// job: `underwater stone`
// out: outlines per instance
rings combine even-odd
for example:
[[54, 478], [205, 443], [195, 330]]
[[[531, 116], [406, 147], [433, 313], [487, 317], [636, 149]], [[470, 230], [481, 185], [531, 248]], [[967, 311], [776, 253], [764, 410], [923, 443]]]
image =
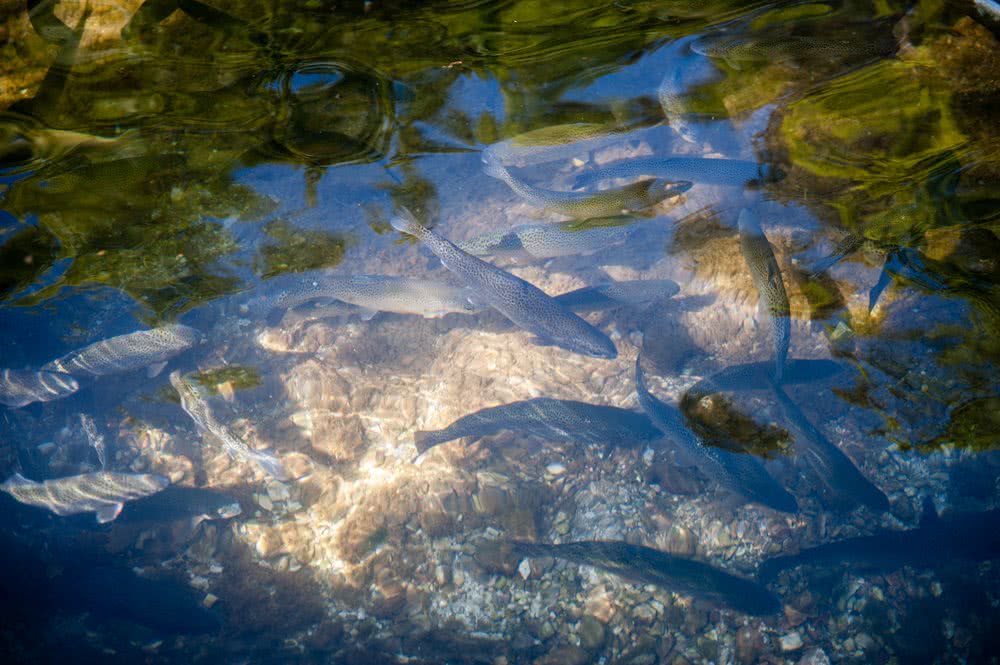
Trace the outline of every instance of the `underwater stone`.
[[580, 621], [578, 628], [578, 632], [581, 646], [589, 651], [595, 650], [603, 645], [606, 637], [604, 625], [598, 619], [592, 615], [585, 615]]
[[785, 635], [780, 638], [780, 643], [782, 651], [787, 652], [794, 651], [802, 648], [803, 644], [801, 636], [798, 632], [792, 632]]

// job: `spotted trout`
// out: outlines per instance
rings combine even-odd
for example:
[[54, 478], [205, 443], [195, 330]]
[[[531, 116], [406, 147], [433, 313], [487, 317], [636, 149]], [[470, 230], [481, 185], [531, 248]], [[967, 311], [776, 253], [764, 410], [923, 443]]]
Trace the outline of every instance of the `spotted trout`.
[[144, 330], [113, 337], [94, 343], [46, 364], [42, 369], [83, 376], [101, 376], [148, 367], [152, 376], [161, 371], [166, 362], [194, 345], [199, 340], [199, 333], [192, 328], [177, 323], [148, 330]]
[[576, 219], [588, 219], [610, 217], [643, 211], [671, 197], [678, 196], [690, 188], [691, 182], [673, 182], [653, 178], [623, 186], [594, 193], [553, 191], [539, 188], [524, 182], [516, 177], [490, 152], [483, 152], [484, 173], [504, 182], [526, 202], [547, 212], [556, 213]]
[[528, 282], [464, 252], [451, 242], [419, 224], [408, 210], [401, 209], [399, 215], [392, 218], [391, 223], [396, 230], [417, 237], [441, 260], [442, 264], [474, 291], [478, 301], [491, 305], [517, 326], [535, 334], [541, 344], [552, 344], [571, 351], [592, 357], [611, 359], [617, 357], [617, 350], [609, 338], [590, 324], [559, 304], [556, 300]]
[[279, 481], [288, 481], [290, 477], [277, 456], [269, 451], [260, 451], [252, 449], [244, 442], [236, 437], [232, 432], [216, 419], [201, 389], [191, 380], [181, 376], [180, 372], [176, 370], [170, 374], [170, 381], [180, 397], [182, 409], [191, 417], [199, 431], [220, 442], [233, 458], [252, 462]]
[[774, 377], [776, 382], [781, 383], [790, 340], [790, 308], [781, 273], [770, 244], [762, 230], [756, 215], [747, 209], [742, 209], [739, 215], [738, 222], [740, 245], [743, 256], [750, 270], [752, 280], [762, 302], [766, 307], [770, 316], [772, 335], [775, 349], [774, 362]]
[[703, 562], [673, 555], [644, 546], [615, 541], [584, 541], [555, 544], [512, 541], [510, 545], [512, 554], [523, 557], [552, 557], [598, 568], [640, 584], [651, 584], [710, 603], [726, 606], [747, 614], [759, 616], [777, 613], [781, 607], [779, 600], [763, 587], [753, 581], [733, 575]]
[[0, 489], [22, 503], [46, 509], [60, 516], [89, 512], [95, 512], [98, 523], [106, 523], [114, 520], [123, 509], [125, 502], [157, 493], [167, 487], [170, 481], [166, 478], [158, 475], [125, 473], [102, 471], [94, 473], [52, 479], [40, 482], [33, 481], [16, 473], [0, 485]]
[[65, 373], [54, 371], [47, 371], [4, 369], [0, 371], [0, 404], [16, 408], [35, 402], [43, 402], [63, 398], [76, 392], [79, 387], [78, 382], [71, 376]]

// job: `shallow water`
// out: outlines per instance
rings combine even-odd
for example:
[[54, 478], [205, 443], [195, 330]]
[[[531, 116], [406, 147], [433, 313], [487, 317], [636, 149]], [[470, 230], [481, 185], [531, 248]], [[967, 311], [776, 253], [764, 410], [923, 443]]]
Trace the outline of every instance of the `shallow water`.
[[[94, 514], [95, 475], [82, 482], [91, 511], [61, 516], [30, 504], [28, 485], [0, 492], [4, 604], [0, 643], [5, 662], [46, 662], [71, 650], [85, 661], [421, 663], [658, 663], [991, 662], [998, 650], [997, 502], [1000, 299], [1000, 18], [973, 2], [705, 2], [217, 3], [123, 0], [63, 2], [0, 11], [0, 369], [0, 472], [45, 482], [64, 513], [72, 478], [110, 471], [167, 477], [169, 490]], [[483, 266], [392, 228], [404, 207], [440, 236], [481, 255]], [[69, 357], [90, 344], [170, 323], [195, 330], [138, 351], [115, 342]], [[613, 342], [616, 358], [589, 356], [578, 336]], [[170, 375], [193, 385], [202, 405], [181, 404]], [[597, 286], [553, 301], [494, 271], [497, 267], [552, 296]], [[764, 239], [749, 240], [743, 209], [758, 219]], [[81, 357], [72, 379], [50, 362]], [[657, 178], [647, 189], [616, 191], [643, 176]], [[637, 394], [637, 360], [654, 401]]]

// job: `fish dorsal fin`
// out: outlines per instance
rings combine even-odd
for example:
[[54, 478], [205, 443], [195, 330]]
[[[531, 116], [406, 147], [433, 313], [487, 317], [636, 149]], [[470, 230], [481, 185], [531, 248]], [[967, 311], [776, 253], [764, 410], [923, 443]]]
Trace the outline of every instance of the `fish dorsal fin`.
[[123, 503], [119, 502], [120, 503], [109, 504], [101, 507], [95, 510], [97, 522], [103, 524], [110, 522], [116, 519], [123, 509]]
[[933, 500], [928, 496], [926, 496], [923, 501], [921, 515], [919, 523], [919, 527], [926, 527], [931, 526], [939, 522], [940, 518], [936, 510]]
[[147, 377], [150, 378], [154, 378], [160, 374], [167, 365], [167, 361], [162, 361], [148, 366], [146, 369]]

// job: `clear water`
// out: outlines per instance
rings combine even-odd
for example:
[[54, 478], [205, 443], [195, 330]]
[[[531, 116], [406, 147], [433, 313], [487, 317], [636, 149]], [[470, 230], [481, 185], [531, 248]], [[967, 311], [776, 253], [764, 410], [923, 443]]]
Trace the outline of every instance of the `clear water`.
[[[96, 341], [174, 323], [192, 327], [198, 339], [160, 371], [75, 372], [73, 394], [0, 409], [0, 474], [39, 481], [110, 472], [162, 475], [171, 488], [127, 504], [118, 518], [99, 525], [92, 512], [61, 516], [3, 495], [1, 644], [5, 662], [96, 661], [428, 663], [991, 662], [997, 652], [997, 481], [1000, 242], [1000, 24], [987, 2], [699, 2], [224, 3], [108, 1], [11, 7], [0, 21], [0, 368], [30, 372]], [[464, 246], [483, 235], [544, 224], [484, 260], [553, 295], [614, 282], [668, 279], [639, 302], [577, 310], [616, 349], [616, 359], [591, 357], [538, 334], [546, 316], [493, 308], [511, 286], [463, 301], [469, 273], [390, 225], [404, 207], [441, 236]], [[446, 284], [472, 312], [432, 312], [425, 292], [361, 308], [341, 292], [281, 301], [358, 275], [403, 276]], [[790, 337], [782, 384], [774, 383], [776, 306], [762, 298], [753, 270], [784, 285]], [[633, 206], [613, 194], [640, 175], [683, 182], [678, 195]], [[211, 425], [186, 414], [169, 375], [200, 385]], [[420, 456], [415, 441], [479, 411], [478, 422]], [[639, 354], [646, 386], [666, 411], [647, 421], [635, 387]], [[570, 217], [554, 191], [595, 194]], [[277, 480], [253, 460], [274, 453], [289, 480]], [[515, 187], [483, 171], [487, 155], [497, 155]], [[104, 443], [104, 467], [83, 423], [88, 417]], [[737, 223], [744, 209], [758, 218], [764, 238]], [[583, 546], [530, 551], [518, 543]], [[240, 515], [217, 512], [237, 501]]]

